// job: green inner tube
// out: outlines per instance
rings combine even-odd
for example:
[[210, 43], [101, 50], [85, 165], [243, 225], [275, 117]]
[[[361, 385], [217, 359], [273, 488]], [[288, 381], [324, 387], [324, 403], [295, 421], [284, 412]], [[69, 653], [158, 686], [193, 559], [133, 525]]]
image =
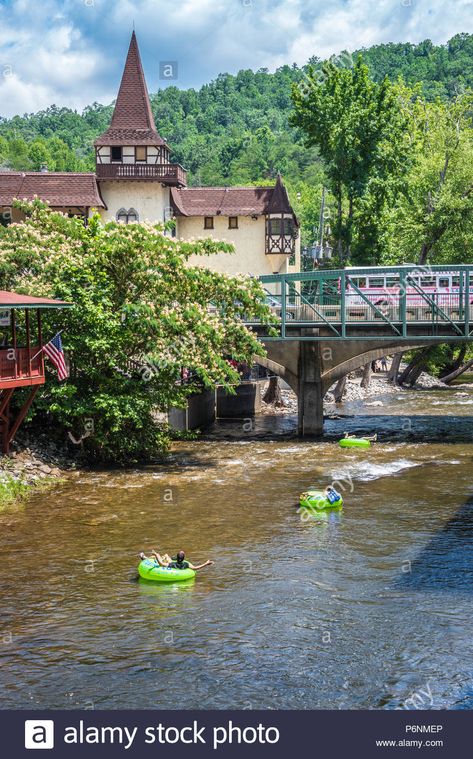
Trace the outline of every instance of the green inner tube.
[[159, 582], [178, 582], [191, 579], [195, 577], [196, 572], [190, 568], [182, 570], [159, 566], [158, 562], [148, 559], [143, 559], [138, 566], [138, 571], [141, 578]]
[[369, 448], [371, 444], [370, 440], [365, 439], [361, 438], [344, 438], [339, 441], [340, 447], [349, 448], [347, 447]]
[[324, 491], [310, 489], [300, 494], [300, 507], [313, 511], [317, 511], [329, 509], [340, 509], [343, 505], [343, 500], [342, 495], [336, 502], [332, 503], [326, 498]]

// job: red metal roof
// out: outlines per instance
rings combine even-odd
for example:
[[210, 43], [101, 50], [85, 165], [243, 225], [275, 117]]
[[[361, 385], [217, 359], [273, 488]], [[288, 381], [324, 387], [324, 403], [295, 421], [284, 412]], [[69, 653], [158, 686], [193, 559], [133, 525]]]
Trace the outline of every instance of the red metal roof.
[[74, 304], [54, 299], [31, 296], [8, 291], [0, 290], [0, 308], [6, 308], [8, 309], [16, 307], [29, 308], [66, 308], [70, 307]]
[[156, 130], [135, 32], [133, 31], [120, 86], [111, 122], [109, 129], [94, 142], [95, 146], [106, 145], [166, 145], [165, 141]]
[[53, 207], [105, 207], [98, 188], [95, 174], [89, 173], [45, 172], [0, 172], [0, 206], [11, 206], [13, 199], [25, 200], [33, 200], [36, 196], [49, 203]]

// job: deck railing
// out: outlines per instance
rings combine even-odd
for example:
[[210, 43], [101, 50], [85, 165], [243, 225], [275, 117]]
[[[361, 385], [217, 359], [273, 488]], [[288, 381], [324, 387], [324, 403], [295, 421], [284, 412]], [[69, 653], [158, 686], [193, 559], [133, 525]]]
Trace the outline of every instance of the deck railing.
[[112, 180], [131, 179], [146, 181], [147, 180], [157, 180], [169, 185], [178, 186], [187, 186], [187, 172], [180, 164], [157, 164], [135, 163], [112, 163], [102, 164], [98, 163], [96, 167], [96, 171], [98, 179], [108, 179]]
[[39, 347], [33, 347], [27, 348], [0, 348], [0, 389], [11, 387], [34, 384], [42, 384], [45, 380], [43, 355]]

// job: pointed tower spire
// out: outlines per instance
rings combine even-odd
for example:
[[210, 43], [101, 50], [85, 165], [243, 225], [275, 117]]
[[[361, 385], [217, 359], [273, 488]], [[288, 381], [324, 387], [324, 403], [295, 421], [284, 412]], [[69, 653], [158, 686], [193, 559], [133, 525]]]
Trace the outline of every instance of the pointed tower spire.
[[103, 135], [95, 141], [95, 145], [116, 144], [165, 145], [165, 142], [157, 132], [151, 107], [135, 31], [133, 30], [120, 86], [110, 126]]
[[156, 130], [139, 51], [135, 32], [133, 30], [120, 86], [111, 123], [111, 128], [122, 129]]
[[277, 214], [281, 213], [286, 214], [294, 214], [291, 206], [286, 188], [283, 183], [281, 174], [278, 172], [274, 189], [267, 208], [267, 213], [272, 214]]

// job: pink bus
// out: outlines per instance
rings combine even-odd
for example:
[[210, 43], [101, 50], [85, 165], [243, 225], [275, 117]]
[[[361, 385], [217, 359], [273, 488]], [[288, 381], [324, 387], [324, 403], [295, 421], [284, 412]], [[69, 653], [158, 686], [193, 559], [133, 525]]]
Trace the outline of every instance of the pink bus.
[[[434, 296], [435, 303], [440, 306], [452, 306], [459, 303], [460, 292], [463, 300], [464, 294], [460, 286], [460, 275], [450, 272], [435, 271], [419, 268], [410, 271], [406, 284], [406, 305], [416, 306], [425, 305], [426, 301], [420, 293], [419, 289], [429, 296]], [[373, 274], [360, 275], [356, 274], [352, 276], [348, 267], [346, 271], [350, 279], [346, 288], [346, 299], [347, 305], [360, 305], [367, 303], [356, 288], [373, 304], [379, 306], [399, 303], [400, 284], [399, 273], [385, 273], [373, 270]], [[470, 274], [469, 283], [469, 300], [473, 305], [473, 274]]]

